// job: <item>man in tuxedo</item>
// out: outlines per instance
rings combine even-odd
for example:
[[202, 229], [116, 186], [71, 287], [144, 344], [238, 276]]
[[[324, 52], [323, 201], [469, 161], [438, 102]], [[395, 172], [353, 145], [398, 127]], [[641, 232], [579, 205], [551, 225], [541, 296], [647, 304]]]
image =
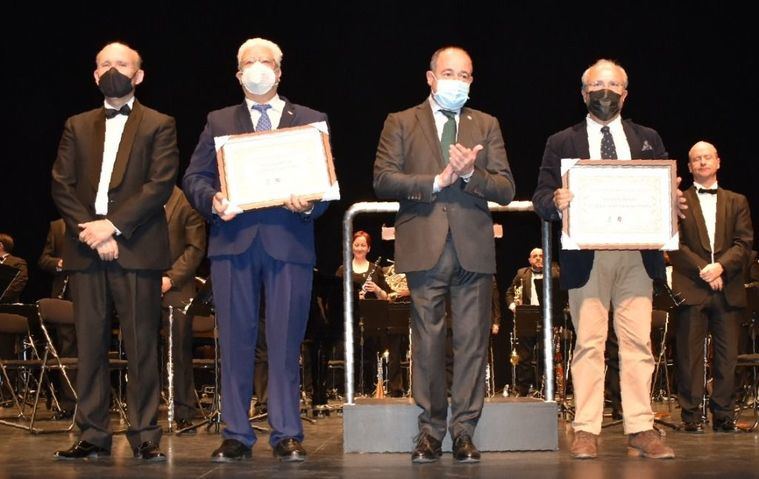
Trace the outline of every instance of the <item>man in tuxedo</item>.
[[690, 149], [688, 166], [693, 178], [693, 186], [684, 192], [690, 206], [679, 226], [679, 250], [671, 252], [673, 290], [681, 292], [685, 301], [679, 310], [676, 333], [678, 400], [682, 410], [683, 431], [703, 434], [702, 413], [700, 406], [704, 392], [703, 368], [704, 340], [708, 332], [712, 334], [713, 358], [713, 389], [708, 401], [713, 417], [713, 430], [717, 432], [733, 432], [737, 430], [734, 420], [734, 378], [738, 348], [739, 328], [747, 302], [744, 281], [753, 243], [753, 230], [748, 201], [743, 195], [718, 187], [717, 174], [720, 167], [720, 158], [714, 145], [700, 140]]
[[111, 310], [116, 309], [128, 362], [129, 380], [127, 386], [128, 440], [136, 458], [146, 461], [166, 461], [159, 447], [161, 429], [157, 422], [160, 393], [158, 342], [160, 325], [161, 275], [170, 265], [169, 245], [164, 206], [170, 195], [177, 176], [178, 158], [175, 122], [173, 118], [145, 106], [135, 99], [134, 90], [144, 79], [139, 53], [121, 42], [107, 44], [96, 56], [95, 82], [104, 96], [104, 104], [98, 108], [70, 117], [66, 122], [52, 172], [52, 197], [66, 225], [63, 253], [63, 269], [69, 273], [77, 336], [78, 358], [77, 390], [79, 399], [76, 422], [81, 431], [79, 439], [70, 449], [57, 451], [54, 457], [65, 460], [92, 459], [110, 455], [112, 436], [109, 426], [110, 388], [108, 353], [111, 342]]
[[[530, 253], [528, 259], [529, 266], [519, 268], [509, 287], [506, 291], [506, 303], [509, 310], [515, 315], [514, 319], [516, 322], [516, 311], [518, 305], [539, 305], [539, 299], [535, 279], [543, 279], [543, 252], [541, 248], [533, 248]], [[535, 370], [531, 364], [535, 357], [535, 347], [538, 340], [537, 336], [521, 335], [517, 327], [517, 338], [519, 342], [518, 352], [520, 360], [516, 368], [516, 381], [517, 391], [520, 396], [528, 396], [530, 384], [537, 386], [538, 379], [535, 374]], [[552, 272], [554, 277], [558, 277], [558, 272], [555, 268]], [[537, 325], [530, 327], [534, 331]]]
[[12, 255], [15, 244], [13, 237], [5, 233], [0, 233], [0, 263], [18, 270], [18, 274], [7, 287], [4, 293], [0, 289], [0, 302], [5, 303], [16, 303], [20, 301], [20, 296], [28, 281], [28, 271], [27, 262], [22, 258]]
[[[575, 433], [571, 451], [575, 458], [585, 459], [597, 457], [597, 438], [600, 433], [604, 400], [604, 346], [607, 336], [610, 304], [614, 311], [613, 324], [619, 339], [620, 352], [622, 406], [624, 410], [624, 432], [629, 435], [629, 452], [652, 458], [673, 458], [674, 451], [664, 444], [658, 432], [653, 428], [654, 418], [650, 400], [650, 386], [654, 364], [650, 346], [653, 278], [664, 278], [664, 263], [661, 251], [635, 251], [562, 250], [560, 255], [561, 287], [569, 290], [569, 306], [577, 338], [571, 369], [576, 409], [573, 425]], [[545, 221], [560, 221], [573, 197], [572, 191], [561, 186], [561, 158], [657, 159], [666, 158], [667, 154], [659, 134], [655, 130], [621, 119], [621, 110], [627, 95], [628, 78], [624, 69], [613, 61], [602, 59], [588, 68], [582, 76], [581, 94], [589, 112], [584, 121], [548, 137], [533, 202], [536, 211]]]
[[[39, 268], [51, 274], [53, 278], [50, 298], [56, 298], [70, 300], [70, 290], [68, 286], [69, 276], [63, 269], [63, 246], [65, 238], [65, 221], [60, 218], [51, 222], [43, 250], [38, 261]], [[58, 325], [52, 333], [54, 342], [58, 353], [61, 357], [77, 357], [76, 340], [76, 332], [74, 326], [64, 325]], [[68, 386], [62, 375], [56, 375], [55, 379], [60, 409], [53, 416], [57, 419], [71, 419], [76, 405], [74, 393]], [[76, 384], [76, 367], [66, 371], [72, 384]]]
[[223, 444], [211, 454], [214, 462], [225, 462], [249, 458], [256, 438], [248, 419], [254, 373], [254, 352], [257, 340], [259, 311], [262, 288], [265, 299], [266, 342], [268, 347], [268, 417], [271, 430], [269, 441], [276, 457], [283, 461], [304, 461], [306, 453], [302, 446], [303, 432], [300, 416], [299, 357], [308, 319], [315, 257], [314, 238], [314, 222], [327, 208], [327, 202], [310, 202], [292, 195], [283, 205], [243, 212], [221, 193], [214, 137], [283, 128], [327, 121], [326, 114], [290, 102], [277, 94], [281, 71], [282, 51], [274, 42], [256, 37], [243, 43], [237, 52], [238, 69], [236, 76], [245, 96], [245, 102], [210, 113], [184, 177], [184, 190], [192, 204], [210, 223], [209, 251], [215, 308], [220, 334], [222, 374], [222, 418], [226, 424]]
[[[169, 246], [172, 264], [163, 274], [161, 283], [163, 323], [168, 329], [170, 309], [173, 306], [173, 319], [172, 350], [174, 370], [174, 399], [176, 427], [180, 430], [193, 426], [191, 420], [196, 408], [192, 362], [193, 350], [192, 317], [188, 318], [183, 311], [196, 294], [195, 273], [205, 255], [206, 245], [206, 232], [204, 219], [193, 209], [180, 189], [174, 186], [170, 197], [164, 208], [168, 226]], [[187, 433], [195, 433], [196, 429], [189, 429]]]
[[419, 416], [419, 433], [412, 457], [414, 463], [435, 462], [441, 454], [441, 442], [446, 434], [448, 406], [445, 369], [446, 331], [446, 296], [450, 297], [455, 362], [451, 392], [451, 416], [449, 429], [453, 440], [454, 459], [460, 462], [478, 462], [481, 455], [471, 440], [484, 403], [484, 381], [491, 324], [492, 276], [495, 272], [495, 250], [488, 201], [507, 204], [513, 199], [515, 189], [498, 120], [487, 114], [464, 106], [473, 78], [473, 63], [468, 53], [459, 47], [444, 47], [433, 53], [426, 78], [432, 94], [419, 105], [387, 116], [379, 142], [374, 167], [374, 187], [377, 197], [399, 201], [400, 208], [396, 218], [396, 271], [406, 273], [412, 300], [413, 397], [423, 411]]

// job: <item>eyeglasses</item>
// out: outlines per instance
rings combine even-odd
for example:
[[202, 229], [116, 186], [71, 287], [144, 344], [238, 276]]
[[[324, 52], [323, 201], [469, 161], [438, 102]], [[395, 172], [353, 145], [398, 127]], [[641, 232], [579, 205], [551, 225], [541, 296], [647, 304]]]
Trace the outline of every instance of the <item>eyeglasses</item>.
[[278, 68], [273, 59], [263, 58], [246, 58], [241, 64], [241, 69], [248, 67], [258, 62], [259, 62], [268, 67], [274, 69]]
[[601, 81], [603, 80], [599, 80], [592, 83], [589, 83], [584, 87], [588, 89], [599, 90], [604, 88], [608, 88], [610, 90], [625, 90], [625, 84], [614, 80], [607, 82]]
[[621, 90], [627, 88], [624, 84], [616, 81], [612, 81], [606, 82], [600, 80], [595, 82], [586, 84], [586, 89], [604, 89]]
[[468, 83], [472, 81], [472, 75], [467, 72], [459, 72], [458, 74], [454, 74], [454, 72], [450, 70], [445, 70], [439, 74], [439, 79], [453, 80], [456, 79]]

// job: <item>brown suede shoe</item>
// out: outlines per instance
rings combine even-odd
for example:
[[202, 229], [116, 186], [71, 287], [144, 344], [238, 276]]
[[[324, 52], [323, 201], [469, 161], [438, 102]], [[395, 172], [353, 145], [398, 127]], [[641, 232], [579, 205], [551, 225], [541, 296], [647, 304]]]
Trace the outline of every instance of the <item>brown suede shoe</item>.
[[633, 456], [642, 456], [647, 458], [660, 459], [671, 459], [675, 457], [673, 449], [665, 445], [659, 433], [652, 429], [629, 435], [628, 455]]
[[592, 459], [597, 457], [597, 435], [584, 431], [575, 431], [574, 438], [570, 451], [573, 457], [577, 459]]

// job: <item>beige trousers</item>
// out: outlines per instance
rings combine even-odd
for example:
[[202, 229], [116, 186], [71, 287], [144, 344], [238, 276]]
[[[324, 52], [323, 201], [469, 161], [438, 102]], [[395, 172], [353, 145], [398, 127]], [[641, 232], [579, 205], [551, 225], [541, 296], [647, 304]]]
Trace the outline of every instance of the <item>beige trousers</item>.
[[569, 290], [569, 302], [571, 315], [577, 338], [571, 368], [576, 410], [573, 425], [574, 430], [599, 434], [601, 429], [604, 399], [605, 360], [604, 354], [607, 335], [609, 306], [613, 307], [614, 314], [613, 323], [619, 342], [620, 379], [625, 435], [652, 429], [654, 417], [651, 405], [650, 392], [654, 361], [651, 351], [650, 337], [652, 310], [652, 281], [645, 270], [639, 251], [596, 251], [589, 280], [583, 287]]

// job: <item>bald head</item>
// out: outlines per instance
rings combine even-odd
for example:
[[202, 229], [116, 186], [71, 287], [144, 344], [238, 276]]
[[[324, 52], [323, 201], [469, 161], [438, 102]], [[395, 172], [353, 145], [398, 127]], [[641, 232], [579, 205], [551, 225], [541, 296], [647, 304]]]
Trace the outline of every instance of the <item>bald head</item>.
[[688, 168], [692, 175], [694, 181], [706, 188], [711, 188], [717, 181], [717, 172], [720, 167], [720, 159], [718, 155], [716, 147], [712, 144], [702, 140], [694, 144], [689, 151], [689, 157]]
[[536, 272], [542, 272], [543, 268], [543, 250], [540, 248], [534, 248], [530, 253], [528, 260], [530, 265], [531, 269]]

